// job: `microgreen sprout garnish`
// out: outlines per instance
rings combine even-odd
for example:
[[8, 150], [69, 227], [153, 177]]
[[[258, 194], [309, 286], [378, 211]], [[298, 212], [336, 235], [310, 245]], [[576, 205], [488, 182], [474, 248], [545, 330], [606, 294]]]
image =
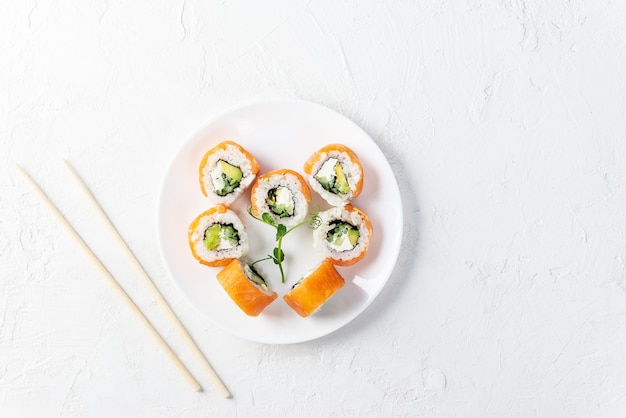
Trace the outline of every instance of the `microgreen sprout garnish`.
[[285, 276], [283, 266], [282, 264], [285, 258], [285, 254], [282, 247], [283, 238], [290, 232], [302, 225], [308, 224], [309, 228], [314, 229], [320, 226], [322, 222], [321, 218], [317, 215], [313, 215], [299, 223], [289, 228], [282, 224], [277, 224], [269, 212], [265, 212], [259, 217], [252, 213], [252, 208], [248, 206], [248, 213], [255, 219], [273, 227], [276, 229], [275, 239], [277, 244], [273, 250], [273, 254], [267, 256], [252, 263], [251, 266], [253, 266], [259, 262], [272, 259], [274, 263], [278, 265], [281, 275], [282, 283], [285, 283]]

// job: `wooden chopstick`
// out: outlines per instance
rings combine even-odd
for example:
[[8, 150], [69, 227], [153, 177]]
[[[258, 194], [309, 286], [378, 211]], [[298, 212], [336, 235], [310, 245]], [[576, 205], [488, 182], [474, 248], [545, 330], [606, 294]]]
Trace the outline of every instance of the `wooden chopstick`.
[[158, 344], [165, 352], [194, 391], [200, 391], [202, 389], [199, 383], [179, 359], [174, 352], [129, 296], [102, 263], [99, 259], [44, 192], [22, 167], [16, 164], [16, 168], [18, 171], [41, 199], [45, 205], [51, 212], [59, 223], [70, 235], [76, 242], [88, 257], [93, 264], [98, 268], [108, 283], [114, 291], [131, 310], [154, 338]]
[[231, 396], [229, 391], [213, 369], [209, 362], [199, 348], [154, 283], [125, 241], [119, 232], [82, 179], [73, 168], [66, 160], [62, 160], [66, 168], [81, 190], [86, 198], [107, 228], [130, 263], [134, 268], [146, 287], [151, 291], [153, 297], [173, 324], [178, 332], [210, 378], [213, 384], [223, 397], [227, 398]]

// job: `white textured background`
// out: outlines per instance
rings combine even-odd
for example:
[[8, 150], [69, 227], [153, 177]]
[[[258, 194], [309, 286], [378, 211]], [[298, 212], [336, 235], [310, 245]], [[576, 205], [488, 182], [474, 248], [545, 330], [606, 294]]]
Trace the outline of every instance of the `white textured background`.
[[[237, 416], [619, 417], [626, 413], [626, 3], [616, 0], [498, 0], [205, 2], [201, 1], [0, 1], [0, 415], [4, 417], [79, 416], [176, 417]], [[398, 266], [378, 299], [350, 325], [320, 340], [291, 346], [265, 346], [237, 339], [213, 327], [181, 296], [163, 269], [156, 241], [155, 217], [160, 178], [174, 152], [212, 114], [244, 100], [266, 97], [291, 97], [314, 101], [338, 110], [365, 129], [389, 158], [404, 195], [405, 231]], [[107, 238], [57, 160], [67, 158], [83, 176], [235, 396], [222, 400]], [[12, 167], [19, 161], [47, 191], [164, 334], [207, 390], [194, 394], [27, 187]]]

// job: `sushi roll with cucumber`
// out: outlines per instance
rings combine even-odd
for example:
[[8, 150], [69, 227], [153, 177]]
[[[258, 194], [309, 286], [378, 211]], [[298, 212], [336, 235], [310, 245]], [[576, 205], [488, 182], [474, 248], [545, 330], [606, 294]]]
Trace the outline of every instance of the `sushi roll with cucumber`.
[[358, 209], [349, 204], [342, 207], [337, 207], [318, 213], [321, 220], [321, 225], [313, 231], [314, 245], [325, 258], [333, 264], [341, 266], [349, 266], [361, 260], [366, 254], [372, 234], [372, 227], [367, 215]]
[[313, 190], [332, 206], [339, 206], [348, 203], [362, 192], [364, 175], [362, 166], [356, 154], [346, 146], [339, 144], [329, 144], [313, 153], [304, 164], [304, 171]]
[[263, 213], [269, 213], [276, 224], [282, 224], [288, 227], [294, 226], [303, 221], [307, 215], [308, 211], [308, 204], [311, 199], [310, 191], [303, 177], [298, 173], [292, 170], [286, 169], [280, 169], [271, 171], [259, 176], [252, 188], [251, 193], [251, 203], [252, 213], [256, 216], [260, 217]]
[[188, 230], [188, 238], [193, 256], [202, 264], [212, 267], [227, 265], [231, 260], [239, 258], [246, 254], [248, 250], [247, 234], [243, 224], [237, 214], [229, 209], [224, 205], [217, 205], [204, 212], [194, 219]]
[[339, 274], [334, 266], [328, 260], [324, 260], [312, 271], [304, 276], [296, 283], [288, 293], [283, 296], [283, 300], [301, 317], [306, 317], [315, 312], [335, 294], [345, 283], [343, 277]]
[[216, 277], [228, 295], [247, 316], [257, 316], [272, 302], [277, 298], [277, 293], [269, 289], [265, 279], [250, 265], [236, 259], [228, 263], [221, 271], [217, 273]]
[[200, 183], [202, 192], [214, 203], [228, 205], [234, 202], [253, 181], [260, 170], [259, 165], [254, 157], [240, 145], [232, 141], [224, 141], [209, 150], [202, 159], [199, 170]]

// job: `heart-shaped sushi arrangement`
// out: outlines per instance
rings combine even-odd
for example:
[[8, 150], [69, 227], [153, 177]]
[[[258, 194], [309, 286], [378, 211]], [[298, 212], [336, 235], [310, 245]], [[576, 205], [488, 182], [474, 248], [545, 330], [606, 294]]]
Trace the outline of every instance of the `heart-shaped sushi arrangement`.
[[[204, 265], [222, 268], [215, 276], [228, 295], [246, 315], [257, 316], [278, 297], [255, 267], [256, 263], [272, 259], [279, 268], [284, 284], [282, 238], [297, 227], [307, 224], [312, 228], [313, 247], [323, 256], [323, 260], [310, 272], [302, 276], [282, 298], [299, 316], [306, 317], [315, 312], [346, 283], [335, 266], [350, 266], [365, 257], [372, 233], [372, 227], [367, 215], [349, 203], [361, 193], [364, 177], [363, 168], [356, 154], [346, 146], [339, 144], [329, 144], [314, 152], [303, 164], [304, 176], [290, 169], [276, 169], [259, 175], [260, 167], [253, 155], [234, 141], [224, 141], [207, 151], [202, 160], [199, 169], [200, 190], [214, 205], [194, 219], [188, 229], [189, 246], [194, 257]], [[228, 207], [251, 186], [249, 216], [276, 229], [276, 246], [271, 255], [251, 263], [243, 260], [248, 251], [248, 235], [239, 215]], [[311, 195], [309, 187], [332, 207], [311, 216], [308, 211]]]

